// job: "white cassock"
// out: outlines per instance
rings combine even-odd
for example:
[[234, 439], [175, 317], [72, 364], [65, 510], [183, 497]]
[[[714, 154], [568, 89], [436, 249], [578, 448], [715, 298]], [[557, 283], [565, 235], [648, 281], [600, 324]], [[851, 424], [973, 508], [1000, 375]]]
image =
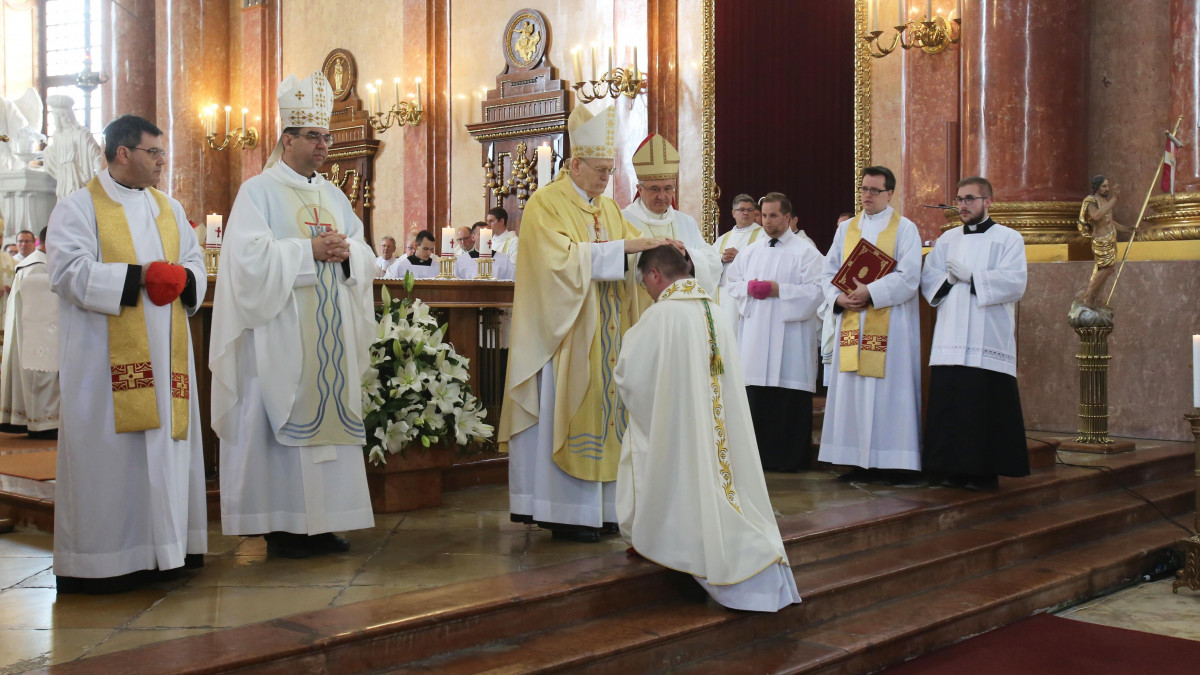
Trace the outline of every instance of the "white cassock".
[[[824, 299], [822, 283], [823, 258], [811, 241], [788, 230], [780, 237], [776, 247], [769, 246], [770, 237], [765, 232], [753, 243], [740, 250], [726, 274], [726, 290], [741, 317], [737, 334], [746, 385], [786, 388], [814, 392], [816, 383], [819, 324], [816, 311]], [[779, 286], [779, 297], [758, 300], [747, 293], [747, 283], [754, 280], [775, 281]]]
[[[756, 223], [740, 229], [736, 227], [719, 236], [711, 247], [717, 256], [718, 261], [722, 260], [723, 252], [729, 248], [734, 248], [740, 252], [763, 235], [762, 227]], [[728, 302], [726, 295], [727, 276], [732, 262], [726, 263], [722, 262], [719, 284], [714, 298], [726, 313], [732, 325], [736, 327], [740, 319], [736, 302]]]
[[[510, 281], [515, 280], [515, 268], [511, 259], [506, 254], [494, 253], [493, 257], [492, 274], [493, 280]], [[467, 251], [457, 256], [455, 263], [455, 274], [459, 279], [468, 280], [474, 280], [478, 273], [478, 258], [473, 258]]]
[[[869, 468], [921, 470], [920, 423], [921, 396], [919, 303], [918, 296], [921, 274], [921, 240], [917, 227], [903, 216], [899, 222], [895, 248], [897, 265], [893, 272], [868, 285], [874, 308], [891, 307], [884, 378], [864, 377], [855, 372], [840, 372], [840, 350], [835, 344], [819, 456], [820, 461]], [[823, 283], [826, 299], [833, 308], [834, 299], [841, 293], [831, 282], [843, 263], [843, 249], [849, 220], [840, 224], [825, 261]], [[874, 245], [889, 222], [894, 209], [890, 206], [874, 216], [862, 213], [862, 238]], [[837, 335], [841, 334], [844, 312], [837, 314]], [[861, 312], [860, 321], [865, 322], [865, 312]]]
[[[61, 424], [59, 434], [55, 493], [54, 574], [61, 576], [93, 578], [117, 576], [140, 570], [182, 567], [185, 555], [207, 551], [207, 515], [197, 380], [190, 336], [188, 353], [190, 381], [189, 422], [186, 441], [171, 439], [170, 351], [171, 307], [152, 304], [142, 288], [139, 298], [145, 317], [161, 427], [145, 431], [116, 433], [112, 392], [111, 358], [108, 342], [108, 316], [120, 314], [128, 264], [102, 262], [92, 197], [85, 187], [57, 204], [49, 219], [48, 263], [51, 289], [58, 297]], [[155, 219], [160, 209], [149, 191], [121, 187], [104, 170], [97, 175], [106, 194], [124, 208], [139, 264], [146, 265], [165, 256]], [[205, 295], [207, 280], [202, 253], [180, 203], [170, 199], [179, 232], [179, 263], [190, 271], [195, 281], [197, 305], [185, 309], [193, 314]]]
[[506, 229], [504, 233], [494, 235], [490, 243], [493, 255], [505, 254], [509, 258], [514, 270], [517, 258], [519, 247], [519, 239], [517, 234], [510, 229]]
[[694, 218], [671, 207], [663, 214], [659, 215], [650, 211], [639, 198], [622, 211], [625, 218], [648, 237], [665, 237], [682, 241], [694, 266], [695, 278], [709, 295], [716, 293], [722, 270], [720, 256], [715, 254], [712, 248], [704, 239]]
[[[665, 567], [691, 574], [719, 604], [735, 609], [773, 612], [800, 600], [774, 515], [759, 458], [732, 326], [692, 278], [672, 283], [626, 334], [614, 373], [615, 382], [629, 413], [629, 424], [623, 439], [617, 484], [617, 508], [621, 533], [639, 554]], [[709, 316], [724, 371], [713, 375]]]
[[[994, 223], [983, 232], [965, 235], [965, 226], [950, 230], [941, 236], [926, 259], [922, 275], [922, 292], [931, 305], [938, 309], [930, 357], [930, 366], [948, 365], [982, 368], [1016, 377], [1016, 348], [1015, 325], [1016, 304], [1024, 294], [1027, 274], [1024, 238], [1013, 229]], [[945, 261], [951, 258], [963, 261], [972, 272], [973, 293], [969, 283], [954, 284], [948, 293], [939, 297], [938, 292], [948, 280]]]
[[389, 259], [380, 256], [376, 258], [376, 265], [379, 271], [377, 276], [383, 276], [387, 271], [401, 256], [396, 257]]
[[[223, 533], [235, 536], [283, 531], [309, 535], [374, 526], [363, 456], [364, 432], [361, 409], [361, 374], [369, 366], [368, 351], [375, 327], [372, 289], [376, 257], [363, 240], [361, 223], [342, 191], [318, 175], [306, 180], [281, 161], [243, 183], [232, 210], [223, 247], [215, 298], [210, 354], [213, 428], [221, 438], [220, 465]], [[348, 277], [343, 264], [314, 261], [310, 237], [331, 227], [347, 236], [351, 248]]]
[[431, 258], [431, 263], [427, 265], [414, 264], [409, 256], [401, 256], [389, 268], [383, 277], [386, 279], [403, 279], [406, 273], [411, 271], [415, 279], [426, 279], [436, 277], [439, 272], [439, 266], [437, 258]]
[[58, 341], [57, 328], [58, 319], [57, 300], [51, 291], [45, 253], [36, 250], [18, 264], [5, 316], [5, 338], [0, 378], [0, 423], [26, 426], [31, 432], [57, 429], [59, 425]]

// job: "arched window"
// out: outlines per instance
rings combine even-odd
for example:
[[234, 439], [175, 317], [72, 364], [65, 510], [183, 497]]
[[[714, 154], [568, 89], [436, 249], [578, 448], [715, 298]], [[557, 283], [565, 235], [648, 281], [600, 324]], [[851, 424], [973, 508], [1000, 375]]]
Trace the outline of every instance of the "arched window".
[[[74, 101], [75, 114], [80, 123], [97, 135], [102, 131], [101, 96], [98, 78], [93, 86], [88, 87], [88, 71], [94, 77], [104, 70], [101, 60], [101, 41], [100, 0], [41, 0], [40, 24], [41, 42], [38, 88], [45, 102], [47, 96], [59, 94], [70, 96]], [[53, 136], [53, 125], [48, 125], [47, 133]]]

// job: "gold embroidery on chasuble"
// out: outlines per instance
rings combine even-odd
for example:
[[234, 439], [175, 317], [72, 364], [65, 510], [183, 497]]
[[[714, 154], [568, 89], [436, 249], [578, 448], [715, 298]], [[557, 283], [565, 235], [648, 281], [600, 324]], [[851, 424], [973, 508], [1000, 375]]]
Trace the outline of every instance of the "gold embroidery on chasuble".
[[[347, 376], [348, 368], [343, 320], [338, 300], [341, 284], [338, 270], [340, 263], [314, 262], [317, 284], [294, 289], [302, 348], [299, 385], [289, 418], [277, 433], [292, 444], [300, 446], [333, 445], [361, 445], [366, 438], [361, 415], [350, 399], [361, 395]], [[335, 216], [321, 204], [320, 192], [293, 189], [298, 207], [294, 213], [295, 231], [300, 238], [310, 239], [323, 233], [340, 231]]]
[[[114, 413], [114, 428], [116, 433], [136, 432], [159, 428], [158, 404], [142, 295], [139, 291], [137, 304], [131, 307], [122, 306], [119, 315], [108, 317], [108, 340], [110, 355], [110, 374]], [[188, 347], [189, 334], [186, 313], [178, 297], [171, 305], [170, 362], [171, 438], [186, 441], [189, 423], [189, 399], [190, 389]], [[103, 263], [139, 264], [124, 207], [107, 195], [97, 176], [87, 184], [97, 219], [97, 231]], [[165, 194], [153, 188], [147, 188], [159, 209], [155, 221], [166, 261], [178, 264], [180, 251], [179, 230], [173, 209]]]
[[[865, 312], [865, 321], [860, 323], [860, 312], [843, 311], [839, 345], [840, 372], [857, 372], [860, 376], [881, 378], [885, 376], [886, 356], [891, 307], [878, 308], [871, 306]], [[875, 245], [890, 256], [895, 257], [896, 242], [900, 219], [900, 212], [894, 209], [888, 224], [879, 235]], [[843, 246], [843, 262], [849, 257], [862, 237], [862, 211], [849, 222]]]

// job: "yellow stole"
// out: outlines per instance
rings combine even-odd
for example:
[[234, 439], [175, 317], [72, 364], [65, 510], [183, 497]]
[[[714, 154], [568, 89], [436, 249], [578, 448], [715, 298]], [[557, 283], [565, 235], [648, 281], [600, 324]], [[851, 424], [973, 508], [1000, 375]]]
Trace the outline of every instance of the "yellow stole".
[[[860, 326], [859, 312], [844, 311], [840, 336], [840, 372], [858, 372], [859, 376], [883, 378], [885, 374], [885, 365], [890, 317], [890, 307], [879, 308], [871, 307], [865, 311], [865, 325]], [[875, 246], [895, 258], [896, 240], [900, 218], [900, 212], [894, 209], [888, 225], [880, 234]], [[847, 259], [862, 237], [861, 221], [862, 211], [850, 221], [843, 246], [843, 262]]]
[[[138, 305], [122, 306], [119, 314], [108, 318], [108, 334], [115, 429], [117, 433], [143, 431], [160, 427], [158, 408], [144, 310], [139, 293]], [[106, 263], [139, 264], [123, 206], [109, 197], [96, 176], [87, 185], [95, 209], [102, 260]], [[172, 439], [187, 440], [189, 417], [188, 324], [181, 300], [176, 298], [171, 307], [171, 380]], [[178, 264], [180, 247], [178, 226], [171, 206], [165, 194], [153, 188], [147, 188], [159, 207], [156, 225], [162, 242], [165, 259]]]

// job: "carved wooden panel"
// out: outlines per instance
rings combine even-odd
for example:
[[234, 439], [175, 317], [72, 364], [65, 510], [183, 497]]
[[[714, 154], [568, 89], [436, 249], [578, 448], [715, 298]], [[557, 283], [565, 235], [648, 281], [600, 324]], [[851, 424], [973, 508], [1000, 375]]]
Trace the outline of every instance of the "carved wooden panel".
[[344, 192], [364, 226], [364, 239], [374, 247], [371, 210], [376, 199], [374, 178], [374, 161], [380, 145], [369, 123], [363, 100], [357, 96], [357, 66], [353, 55], [347, 50], [338, 48], [331, 51], [325, 59], [322, 69], [332, 87], [335, 101], [330, 121], [330, 132], [335, 139], [320, 172]]

